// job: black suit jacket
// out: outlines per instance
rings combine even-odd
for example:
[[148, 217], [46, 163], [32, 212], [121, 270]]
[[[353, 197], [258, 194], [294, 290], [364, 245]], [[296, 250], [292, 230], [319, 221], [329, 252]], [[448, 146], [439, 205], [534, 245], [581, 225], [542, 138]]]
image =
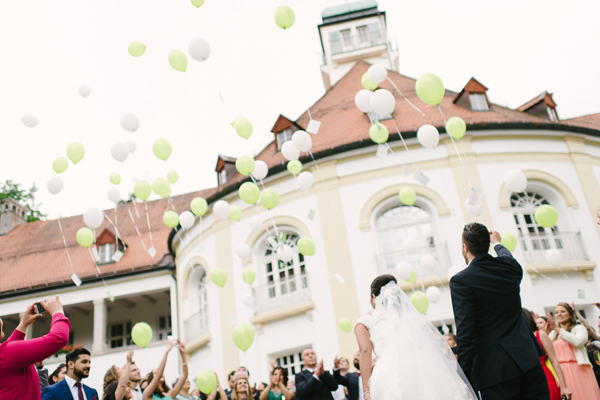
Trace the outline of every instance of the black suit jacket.
[[466, 269], [452, 277], [450, 284], [452, 302], [457, 329], [458, 361], [469, 381], [477, 391], [517, 377], [540, 364], [540, 356], [545, 354], [522, 315], [520, 292], [520, 285], [523, 275], [522, 267], [504, 246], [498, 244], [494, 247], [498, 257], [494, 258], [487, 253], [477, 256]]
[[326, 370], [324, 373], [319, 379], [316, 379], [311, 372], [305, 369], [295, 376], [296, 396], [296, 400], [334, 400], [331, 391], [337, 390], [338, 384], [334, 378]]
[[359, 400], [359, 381], [360, 377], [355, 373], [348, 373], [344, 376], [342, 376], [339, 369], [334, 371], [333, 376], [337, 383], [345, 386], [348, 390], [348, 395], [347, 400]]

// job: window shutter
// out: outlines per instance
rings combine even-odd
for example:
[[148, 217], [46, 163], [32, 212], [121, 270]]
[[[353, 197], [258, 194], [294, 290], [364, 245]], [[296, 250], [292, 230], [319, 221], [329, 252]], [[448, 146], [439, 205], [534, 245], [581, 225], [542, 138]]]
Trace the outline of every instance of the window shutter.
[[369, 34], [369, 38], [372, 46], [378, 45], [379, 44], [383, 44], [383, 42], [379, 23], [369, 23], [371, 24], [367, 24], [367, 26]]
[[340, 33], [339, 31], [333, 31], [329, 33], [331, 52], [332, 55], [342, 53], [342, 43]]

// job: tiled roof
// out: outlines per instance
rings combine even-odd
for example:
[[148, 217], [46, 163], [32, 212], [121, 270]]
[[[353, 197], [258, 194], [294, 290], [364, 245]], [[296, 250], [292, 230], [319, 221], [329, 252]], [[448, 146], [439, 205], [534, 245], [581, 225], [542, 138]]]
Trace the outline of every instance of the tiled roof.
[[515, 110], [524, 112], [531, 108], [542, 101], [545, 101], [549, 106], [556, 107], [556, 105], [553, 99], [552, 100], [552, 95], [545, 91], [544, 92], [522, 105]]
[[570, 125], [577, 126], [590, 129], [600, 130], [600, 113], [592, 114], [574, 118], [562, 120], [563, 123]]

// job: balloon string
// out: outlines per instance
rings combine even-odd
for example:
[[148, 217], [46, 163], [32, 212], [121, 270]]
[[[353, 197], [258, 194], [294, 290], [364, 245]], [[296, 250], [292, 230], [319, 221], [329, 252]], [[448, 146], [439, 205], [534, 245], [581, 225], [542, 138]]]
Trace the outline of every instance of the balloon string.
[[67, 255], [70, 266], [73, 273], [74, 275], [75, 273], [70, 255], [67, 244], [62, 227], [61, 220], [60, 222], [61, 217], [59, 215], [58, 223], [59, 227], [63, 240], [63, 241]]
[[125, 203], [126, 207], [127, 210], [136, 231], [139, 237], [143, 247], [146, 252], [148, 251], [143, 240], [140, 232], [136, 224], [133, 216], [127, 203]]
[[[272, 218], [271, 218], [276, 235], [278, 235], [278, 231], [277, 227]], [[255, 204], [254, 204], [257, 211], [257, 215], [261, 213], [261, 211], [256, 202]], [[254, 184], [258, 186], [258, 184], [255, 178], [251, 175], [250, 176], [251, 180], [255, 183]], [[263, 180], [260, 180], [260, 184], [262, 187], [264, 192], [265, 188]], [[266, 231], [269, 236], [271, 235], [271, 234], [268, 227], [265, 226]]]
[[[451, 140], [457, 154], [460, 163], [464, 171], [468, 182], [471, 189], [473, 188], [473, 186], [469, 178], [469, 175], [464, 163], [463, 162], [460, 152], [457, 147], [453, 137], [449, 134], [448, 135]], [[437, 107], [441, 115], [444, 122], [444, 126], [446, 126], [447, 122], [441, 109], [439, 105]]]
[[307, 109], [308, 114], [309, 118], [309, 120], [312, 120], [312, 115], [311, 117], [310, 109]]
[[136, 205], [135, 198], [132, 198], [132, 202], [136, 213], [136, 216], [139, 220], [140, 216], [140, 215]]
[[412, 107], [420, 113], [421, 113], [424, 118], [425, 116], [425, 114], [408, 99], [400, 90], [395, 84], [388, 76], [387, 79], [392, 85], [399, 93]]
[[153, 248], [153, 240], [151, 230], [150, 220], [149, 215], [147, 204], [147, 202], [144, 202], [145, 209], [146, 213], [146, 217], [148, 226], [151, 248]]
[[[525, 265], [529, 266], [535, 273], [536, 273], [542, 276], [546, 279], [549, 280], [553, 280], [553, 279], [547, 276], [536, 269], [530, 264], [529, 263]], [[564, 272], [563, 273], [564, 275]]]
[[[417, 170], [418, 170], [418, 168], [410, 151], [399, 129], [395, 123], [394, 119], [391, 120], [396, 129], [399, 136], [408, 154], [411, 161]], [[387, 142], [386, 143], [386, 144], [389, 150], [394, 154], [391, 148]]]
[[118, 240], [121, 240], [121, 237], [118, 229], [116, 225], [116, 213], [115, 216], [115, 223], [112, 222], [112, 221], [106, 213], [104, 213], [105, 218], [106, 218], [113, 227], [115, 230], [116, 235]]
[[91, 257], [95, 267], [97, 270], [98, 274], [101, 279], [107, 290], [109, 289], [107, 284], [99, 268], [96, 260], [92, 252], [91, 247], [88, 247], [88, 251]]

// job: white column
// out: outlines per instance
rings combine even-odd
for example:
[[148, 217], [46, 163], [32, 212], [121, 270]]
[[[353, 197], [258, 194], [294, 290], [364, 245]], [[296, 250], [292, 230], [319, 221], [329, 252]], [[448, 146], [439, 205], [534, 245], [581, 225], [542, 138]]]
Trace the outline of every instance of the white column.
[[172, 328], [172, 336], [181, 340], [183, 340], [183, 338], [179, 336], [179, 321], [180, 317], [178, 311], [177, 286], [176, 288], [177, 283], [175, 279], [171, 278], [170, 289], [171, 322]]
[[[28, 340], [32, 338], [32, 328], [33, 324], [31, 324], [27, 327], [24, 340]], [[24, 313], [19, 313], [19, 321], [21, 321], [24, 315]]]
[[102, 298], [93, 300], [94, 308], [94, 316], [93, 337], [92, 354], [95, 355], [102, 354], [104, 353], [106, 338], [106, 315], [107, 309], [105, 301], [106, 299]]

